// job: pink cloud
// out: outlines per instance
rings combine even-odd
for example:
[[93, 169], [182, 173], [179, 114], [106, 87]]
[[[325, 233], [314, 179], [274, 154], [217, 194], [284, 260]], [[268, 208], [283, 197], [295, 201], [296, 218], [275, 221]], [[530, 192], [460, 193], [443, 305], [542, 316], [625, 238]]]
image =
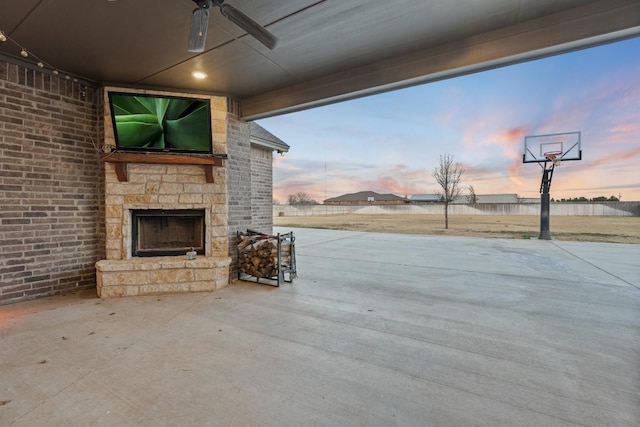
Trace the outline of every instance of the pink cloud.
[[606, 131], [606, 139], [608, 143], [617, 144], [617, 145], [624, 144], [628, 144], [638, 140], [640, 133], [640, 123], [634, 122], [622, 122], [613, 126]]
[[640, 156], [640, 147], [630, 149], [626, 150], [612, 151], [611, 153], [593, 160], [588, 163], [588, 167], [595, 167], [605, 165], [612, 163], [618, 163], [623, 160], [628, 160]]
[[527, 127], [523, 126], [511, 128], [503, 132], [496, 134], [493, 139], [498, 142], [510, 145], [515, 141], [520, 141], [527, 135], [528, 131]]

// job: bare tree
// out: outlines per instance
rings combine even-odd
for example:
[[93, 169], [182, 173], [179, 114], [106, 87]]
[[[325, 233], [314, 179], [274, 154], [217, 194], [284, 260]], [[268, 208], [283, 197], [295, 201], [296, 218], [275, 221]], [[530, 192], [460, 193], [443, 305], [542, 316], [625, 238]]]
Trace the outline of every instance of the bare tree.
[[454, 162], [454, 156], [446, 154], [439, 156], [439, 164], [434, 170], [432, 174], [436, 181], [442, 188], [441, 198], [444, 203], [445, 217], [445, 229], [448, 229], [448, 207], [450, 203], [458, 197], [459, 197], [462, 190], [461, 185], [461, 177], [464, 172], [464, 170], [461, 163]]
[[315, 205], [319, 203], [312, 199], [307, 193], [303, 192], [297, 192], [299, 193], [288, 195], [288, 205]]
[[469, 194], [467, 197], [468, 203], [474, 205], [477, 203], [477, 196], [475, 192], [474, 187], [471, 185], [469, 185], [468, 188]]

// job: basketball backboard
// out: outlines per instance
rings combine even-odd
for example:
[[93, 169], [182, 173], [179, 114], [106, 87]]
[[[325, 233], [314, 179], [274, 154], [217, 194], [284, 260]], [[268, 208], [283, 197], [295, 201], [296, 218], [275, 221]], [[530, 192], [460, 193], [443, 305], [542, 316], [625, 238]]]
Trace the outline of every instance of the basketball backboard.
[[523, 163], [545, 162], [554, 158], [561, 161], [574, 160], [581, 160], [582, 156], [581, 149], [581, 132], [567, 132], [552, 134], [526, 136], [524, 140], [524, 146]]

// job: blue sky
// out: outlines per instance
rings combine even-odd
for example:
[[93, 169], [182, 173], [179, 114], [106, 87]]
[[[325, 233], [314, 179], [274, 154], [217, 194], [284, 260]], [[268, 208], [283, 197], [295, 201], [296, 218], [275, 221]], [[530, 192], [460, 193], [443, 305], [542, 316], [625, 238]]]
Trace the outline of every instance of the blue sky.
[[372, 191], [405, 195], [439, 192], [439, 188], [431, 175], [442, 154], [453, 155], [464, 167], [463, 184], [473, 186], [477, 194], [516, 193], [521, 197], [539, 197], [541, 169], [537, 164], [522, 164], [524, 136], [577, 131], [581, 132], [583, 161], [564, 161], [554, 174], [551, 192], [553, 198], [571, 197], [622, 196], [623, 201], [640, 199], [640, 37], [628, 40], [511, 66], [262, 120], [257, 122], [292, 147], [284, 157], [274, 156], [274, 198], [283, 204], [290, 193], [305, 192], [318, 201], [357, 191]]

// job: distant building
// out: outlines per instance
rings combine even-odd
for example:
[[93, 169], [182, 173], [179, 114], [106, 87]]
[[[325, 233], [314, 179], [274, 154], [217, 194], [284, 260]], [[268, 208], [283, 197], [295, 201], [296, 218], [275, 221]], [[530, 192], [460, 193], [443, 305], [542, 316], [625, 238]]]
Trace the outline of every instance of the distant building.
[[408, 203], [410, 201], [406, 198], [391, 194], [381, 194], [370, 191], [363, 191], [355, 193], [348, 194], [324, 200], [324, 205], [379, 205], [402, 204]]
[[440, 194], [415, 194], [410, 197], [410, 202], [413, 203], [438, 203], [442, 201], [442, 198]]
[[524, 204], [540, 204], [541, 202], [541, 201], [540, 197], [535, 197], [533, 198], [519, 198], [518, 201], [519, 203]]
[[518, 198], [517, 194], [513, 193], [506, 193], [504, 194], [480, 194], [476, 195], [476, 203], [483, 203], [481, 204], [488, 203], [494, 204], [513, 203], [518, 203]]
[[[523, 199], [518, 197], [516, 193], [505, 193], [503, 194], [480, 194], [476, 195], [476, 204], [506, 204], [529, 203], [535, 203], [535, 200]], [[419, 204], [430, 203], [439, 203], [443, 202], [441, 194], [415, 194], [410, 197], [410, 202]], [[469, 195], [460, 195], [451, 202], [453, 204], [469, 204]]]

